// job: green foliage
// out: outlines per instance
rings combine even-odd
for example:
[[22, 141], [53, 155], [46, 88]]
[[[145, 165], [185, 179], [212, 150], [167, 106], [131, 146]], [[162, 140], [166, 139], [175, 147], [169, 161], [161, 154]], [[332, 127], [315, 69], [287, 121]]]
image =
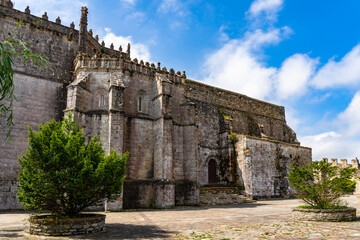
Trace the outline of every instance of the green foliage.
[[4, 115], [9, 114], [6, 120], [6, 124], [9, 129], [6, 138], [11, 139], [10, 132], [11, 134], [11, 127], [14, 125], [13, 120], [13, 112], [12, 108], [14, 99], [17, 100], [14, 94], [14, 90], [13, 75], [14, 77], [13, 63], [14, 57], [21, 57], [23, 62], [30, 61], [30, 63], [39, 67], [45, 66], [48, 62], [41, 55], [32, 53], [29, 48], [28, 44], [16, 38], [15, 36], [17, 33], [19, 26], [23, 23], [19, 22], [14, 30], [11, 31], [9, 38], [1, 42], [0, 43], [0, 116]]
[[22, 170], [19, 177], [20, 186], [18, 198], [25, 208], [30, 210], [45, 211], [49, 211], [57, 215], [68, 216], [74, 216], [87, 207], [95, 204], [100, 200], [104, 198], [112, 199], [120, 194], [122, 185], [125, 178], [125, 169], [126, 163], [129, 153], [125, 153], [121, 158], [113, 149], [106, 157], [101, 144], [96, 137], [92, 138], [88, 144], [86, 144], [85, 137], [81, 129], [75, 122], [70, 114], [61, 122], [52, 121], [39, 126], [39, 131], [36, 132], [29, 128], [29, 147], [26, 153], [19, 160]]
[[247, 113], [248, 130], [248, 133], [250, 136], [261, 137], [261, 132], [259, 128], [259, 126], [256, 120], [253, 115], [249, 110]]
[[[298, 208], [307, 209], [319, 209], [318, 207], [314, 206], [304, 205], [300, 205], [302, 206], [298, 206]], [[346, 206], [331, 206], [326, 209], [345, 209], [348, 207]]]
[[353, 192], [355, 190], [356, 182], [352, 179], [355, 177], [356, 169], [351, 167], [345, 168], [340, 168], [337, 166], [333, 166], [324, 160], [322, 161], [316, 162], [300, 167], [296, 165], [292, 165], [289, 172], [288, 179], [290, 183], [296, 191], [299, 198], [301, 199], [310, 206], [321, 209], [331, 209], [335, 207], [341, 206], [340, 196]]
[[226, 113], [225, 110], [221, 109], [219, 109], [219, 111], [223, 117], [225, 121], [226, 120], [232, 121], [233, 120], [231, 116]]
[[228, 135], [228, 137], [232, 146], [235, 147], [235, 145], [238, 140], [238, 135], [236, 133], [232, 132], [231, 128], [230, 131]]

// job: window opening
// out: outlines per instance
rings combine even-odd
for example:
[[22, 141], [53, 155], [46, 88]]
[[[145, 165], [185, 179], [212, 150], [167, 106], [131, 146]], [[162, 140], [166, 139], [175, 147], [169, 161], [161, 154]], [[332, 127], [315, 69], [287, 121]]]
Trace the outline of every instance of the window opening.
[[142, 98], [140, 95], [138, 98], [138, 111], [141, 112], [142, 112]]
[[100, 100], [100, 107], [103, 108], [104, 106], [104, 95], [101, 95]]

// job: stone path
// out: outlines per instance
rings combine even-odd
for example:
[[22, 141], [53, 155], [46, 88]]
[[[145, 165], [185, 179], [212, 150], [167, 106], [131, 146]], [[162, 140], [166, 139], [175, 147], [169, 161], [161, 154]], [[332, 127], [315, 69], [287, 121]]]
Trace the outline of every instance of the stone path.
[[[310, 239], [360, 239], [360, 217], [357, 221], [347, 223], [343, 222], [339, 223], [298, 222], [291, 219], [291, 207], [299, 206], [299, 200], [278, 200], [260, 201], [256, 203], [231, 206], [211, 207], [180, 207], [168, 210], [151, 210], [131, 211], [112, 213], [106, 213], [106, 232], [90, 235], [76, 236], [69, 238], [50, 238], [31, 236], [24, 233], [25, 225], [28, 214], [21, 212], [0, 212], [0, 239], [98, 239], [198, 239]], [[360, 205], [354, 195], [346, 198], [350, 206], [360, 209]]]

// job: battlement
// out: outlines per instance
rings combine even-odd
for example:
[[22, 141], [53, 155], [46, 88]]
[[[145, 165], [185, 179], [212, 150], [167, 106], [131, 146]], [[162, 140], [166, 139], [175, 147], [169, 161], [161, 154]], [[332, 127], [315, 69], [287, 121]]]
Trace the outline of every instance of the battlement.
[[160, 67], [160, 63], [158, 63], [158, 67], [156, 68], [154, 63], [144, 62], [142, 59], [139, 63], [136, 58], [132, 60], [127, 58], [124, 58], [121, 54], [118, 58], [116, 57], [111, 57], [107, 55], [103, 55], [99, 56], [95, 54], [91, 57], [87, 56], [87, 54], [79, 53], [74, 62], [75, 68], [75, 73], [81, 70], [90, 71], [100, 71], [105, 69], [120, 70], [126, 70], [132, 73], [136, 72], [137, 73], [154, 76], [156, 72], [164, 74], [172, 83], [184, 84], [186, 77], [184, 70], [182, 75], [179, 70], [176, 74], [172, 68], [169, 72], [165, 67], [161, 70]]
[[70, 38], [78, 39], [79, 35], [78, 30], [76, 30], [74, 22], [71, 23], [69, 27], [62, 25], [60, 17], [55, 20], [55, 22], [49, 21], [46, 11], [42, 17], [39, 17], [32, 15], [29, 6], [24, 10], [24, 12], [17, 10], [13, 8], [13, 3], [9, 0], [0, 0], [0, 14], [6, 18], [11, 18], [17, 21], [22, 21], [23, 23], [27, 23], [38, 28], [42, 28], [51, 31], [55, 32], [62, 35], [66, 35]]
[[73, 21], [68, 27], [61, 24], [61, 18], [59, 17], [53, 22], [49, 20], [46, 11], [41, 18], [30, 14], [30, 9], [29, 5], [23, 12], [13, 8], [14, 4], [11, 0], [0, 0], [0, 14], [6, 18], [10, 18], [30, 24], [35, 27], [44, 29], [55, 32], [61, 35], [66, 35], [70, 41], [79, 41], [79, 51], [83, 53], [80, 58], [78, 57], [74, 60], [75, 72], [79, 69], [84, 68], [99, 69], [103, 68], [122, 69], [128, 70], [133, 73], [134, 72], [149, 75], [154, 75], [156, 72], [165, 74], [170, 81], [176, 83], [183, 83], [186, 78], [185, 71], [179, 72], [175, 72], [174, 68], [168, 71], [166, 67], [160, 68], [160, 61], [156, 67], [154, 63], [145, 62], [136, 58], [131, 60], [130, 55], [131, 51], [131, 47], [129, 42], [125, 53], [123, 50], [121, 45], [118, 50], [114, 49], [114, 45], [112, 42], [109, 48], [105, 47], [105, 43], [103, 40], [100, 44], [98, 35], [93, 36], [93, 32], [92, 29], [87, 30], [87, 8], [83, 7], [81, 10], [81, 17], [79, 26], [79, 30], [75, 29], [75, 25]]
[[330, 160], [327, 158], [323, 158], [323, 160], [327, 162], [332, 164], [334, 166], [338, 166], [342, 168], [348, 167], [352, 167], [358, 169], [360, 168], [359, 161], [357, 158], [351, 160], [351, 164], [348, 163], [347, 159], [340, 159], [340, 161], [339, 162], [337, 158], [331, 158], [331, 160]]

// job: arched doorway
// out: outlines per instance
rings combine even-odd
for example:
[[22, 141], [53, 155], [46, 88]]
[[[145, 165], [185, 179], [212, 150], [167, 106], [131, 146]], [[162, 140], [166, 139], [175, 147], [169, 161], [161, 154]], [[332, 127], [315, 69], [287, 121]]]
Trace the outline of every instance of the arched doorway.
[[213, 159], [211, 159], [208, 163], [208, 180], [209, 184], [214, 183], [218, 182], [217, 181], [216, 170], [217, 165], [215, 160]]

